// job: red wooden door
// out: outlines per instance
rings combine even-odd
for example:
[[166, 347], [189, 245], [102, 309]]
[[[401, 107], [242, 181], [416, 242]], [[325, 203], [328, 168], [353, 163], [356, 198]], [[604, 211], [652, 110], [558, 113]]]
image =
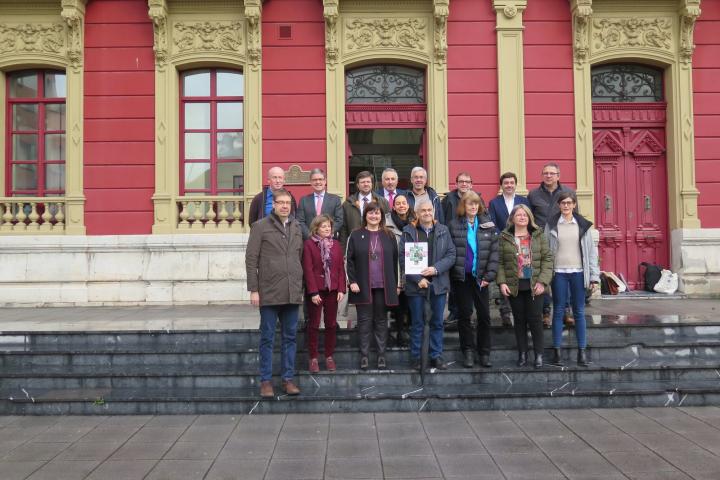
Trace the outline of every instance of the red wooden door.
[[664, 117], [664, 104], [660, 115], [658, 105], [650, 106], [616, 105], [612, 107], [594, 108], [594, 125], [593, 136], [595, 175], [595, 201], [596, 225], [600, 234], [599, 248], [601, 269], [623, 274], [632, 288], [643, 288], [638, 266], [642, 262], [668, 265], [668, 212]]

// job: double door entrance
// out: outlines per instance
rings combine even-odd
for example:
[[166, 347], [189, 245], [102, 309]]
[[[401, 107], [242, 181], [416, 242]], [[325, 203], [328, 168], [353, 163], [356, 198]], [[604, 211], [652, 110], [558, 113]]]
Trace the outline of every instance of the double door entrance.
[[594, 108], [593, 137], [595, 176], [595, 217], [600, 236], [599, 252], [601, 270], [623, 273], [632, 289], [644, 288], [638, 265], [642, 262], [668, 265], [668, 213], [667, 182], [665, 144], [665, 104], [643, 106], [620, 104], [612, 108]]

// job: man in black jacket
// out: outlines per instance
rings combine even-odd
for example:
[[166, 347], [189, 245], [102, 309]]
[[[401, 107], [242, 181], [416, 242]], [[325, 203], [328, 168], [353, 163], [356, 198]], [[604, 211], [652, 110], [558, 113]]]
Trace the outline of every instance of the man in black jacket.
[[[273, 206], [273, 192], [284, 189], [285, 179], [285, 171], [279, 167], [271, 167], [267, 173], [267, 179], [268, 185], [262, 189], [262, 191], [256, 195], [251, 202], [249, 213], [249, 225], [251, 226], [260, 219], [266, 217], [272, 212]], [[295, 216], [297, 205], [295, 200], [291, 193], [291, 214]]]

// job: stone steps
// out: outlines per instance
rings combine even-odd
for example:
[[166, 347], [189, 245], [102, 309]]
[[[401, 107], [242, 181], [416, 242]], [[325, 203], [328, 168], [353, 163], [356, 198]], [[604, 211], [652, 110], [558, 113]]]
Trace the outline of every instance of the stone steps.
[[[566, 334], [563, 351], [566, 367], [546, 366], [542, 369], [516, 367], [515, 337], [511, 328], [493, 327], [493, 368], [461, 368], [462, 357], [456, 332], [446, 332], [444, 359], [452, 363], [450, 370], [427, 372], [422, 388], [420, 374], [410, 368], [408, 349], [392, 347], [385, 353], [390, 370], [358, 371], [359, 358], [354, 331], [340, 330], [335, 357], [339, 371], [308, 374], [304, 334], [298, 333], [297, 381], [302, 390], [300, 397], [258, 401], [258, 332], [253, 330], [157, 332], [40, 332], [0, 333], [0, 414], [250, 413], [373, 411], [396, 411], [515, 408], [580, 408], [718, 404], [720, 391], [720, 322], [668, 323], [648, 320], [646, 324], [616, 325], [606, 321], [588, 328], [589, 356], [593, 363], [587, 368], [575, 365], [576, 348], [572, 328]], [[276, 347], [274, 363], [277, 370], [280, 358]], [[545, 345], [550, 345], [550, 331], [545, 331]]]

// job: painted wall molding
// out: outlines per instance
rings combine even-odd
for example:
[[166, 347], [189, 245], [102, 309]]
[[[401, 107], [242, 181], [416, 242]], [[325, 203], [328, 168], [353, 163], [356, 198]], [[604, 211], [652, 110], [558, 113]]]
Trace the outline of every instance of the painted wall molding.
[[427, 110], [428, 172], [432, 183], [440, 192], [448, 188], [448, 156], [447, 83], [447, 19], [449, 14], [450, 0], [411, 0], [393, 1], [323, 0], [325, 28], [326, 92], [326, 146], [328, 190], [342, 196], [346, 194], [347, 178], [345, 131], [345, 68], [364, 63], [398, 63], [426, 67], [427, 80]]
[[524, 67], [523, 48], [523, 13], [527, 6], [527, 0], [493, 0], [493, 7], [496, 13], [498, 101], [499, 145], [499, 156], [500, 172], [512, 171], [517, 175], [518, 181], [517, 192], [523, 194], [527, 194], [527, 186], [525, 152], [524, 94], [523, 71]]
[[[0, 72], [24, 67], [57, 69], [65, 71], [67, 84], [66, 95], [66, 138], [65, 229], [64, 234], [85, 235], [84, 216], [85, 199], [83, 189], [83, 65], [85, 0], [63, 0], [55, 2], [28, 2], [0, 5]], [[5, 97], [6, 93], [5, 76], [0, 74], [0, 131], [5, 131]], [[5, 163], [5, 135], [0, 137], [0, 160]], [[0, 169], [0, 185], [5, 189], [5, 167]]]
[[[244, 101], [245, 148], [244, 177], [245, 192], [256, 192], [262, 188], [261, 35], [261, 0], [251, 0], [204, 3], [167, 0], [148, 0], [148, 16], [153, 22], [155, 62], [155, 180], [153, 233], [171, 233], [177, 230], [177, 201], [180, 181], [179, 110], [179, 86], [178, 77], [181, 71], [194, 68], [221, 67], [243, 70], [245, 84]], [[249, 201], [245, 201], [244, 218], [248, 218]]]
[[700, 0], [678, 0], [674, 2], [654, 0], [638, 5], [607, 0], [570, 0], [573, 22], [573, 37], [576, 149], [577, 191], [580, 209], [594, 217], [594, 169], [592, 145], [592, 97], [590, 74], [593, 65], [610, 62], [642, 62], [665, 68], [667, 112], [667, 143], [669, 218], [669, 228], [700, 228], [697, 207], [698, 190], [695, 186], [695, 174], [692, 75], [693, 32], [695, 23], [700, 14]]

